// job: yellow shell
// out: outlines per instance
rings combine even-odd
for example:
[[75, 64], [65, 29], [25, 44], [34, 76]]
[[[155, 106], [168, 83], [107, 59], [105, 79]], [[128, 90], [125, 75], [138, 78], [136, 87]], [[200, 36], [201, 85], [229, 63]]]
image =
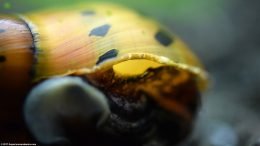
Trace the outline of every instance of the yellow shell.
[[[149, 68], [155, 68], [161, 66], [171, 66], [194, 74], [198, 82], [200, 89], [205, 89], [207, 82], [207, 74], [199, 61], [182, 41], [175, 35], [167, 32], [161, 25], [156, 22], [138, 14], [136, 12], [120, 6], [109, 4], [86, 4], [70, 7], [57, 8], [25, 14], [21, 16], [29, 25], [32, 30], [37, 50], [37, 62], [35, 65], [35, 80], [54, 76], [74, 74], [85, 74], [94, 73], [98, 71], [113, 68], [116, 74], [127, 77], [141, 75]], [[127, 66], [126, 68], [122, 67]]]
[[[170, 120], [166, 117], [166, 122], [173, 125], [171, 129], [174, 135], [174, 141], [179, 141], [185, 137], [190, 131], [200, 103], [200, 92], [207, 87], [207, 73], [197, 58], [183, 42], [178, 37], [170, 32], [155, 21], [143, 16], [127, 8], [111, 4], [80, 4], [80, 5], [36, 11], [25, 14], [19, 15], [19, 19], [0, 17], [0, 51], [0, 88], [8, 99], [15, 99], [10, 97], [20, 97], [29, 91], [33, 85], [34, 81], [40, 84], [41, 80], [48, 79], [57, 76], [78, 76], [91, 85], [95, 86], [97, 90], [105, 94], [111, 109], [113, 108], [111, 102], [114, 100], [119, 100], [123, 103], [117, 103], [120, 111], [125, 111], [121, 115], [125, 115], [130, 111], [134, 115], [140, 111], [142, 114], [142, 109], [135, 110], [135, 105], [149, 109], [149, 113], [160, 112], [170, 113], [169, 116]], [[155, 123], [158, 124], [157, 131], [164, 131], [164, 122], [160, 123], [160, 114], [155, 114], [153, 117]], [[127, 110], [119, 104], [133, 104], [134, 106]], [[24, 94], [11, 94], [18, 89], [22, 90]], [[172, 141], [171, 135], [165, 139]], [[165, 135], [159, 135], [163, 140]], [[155, 108], [150, 110], [150, 105]], [[28, 76], [29, 70], [32, 76]]]

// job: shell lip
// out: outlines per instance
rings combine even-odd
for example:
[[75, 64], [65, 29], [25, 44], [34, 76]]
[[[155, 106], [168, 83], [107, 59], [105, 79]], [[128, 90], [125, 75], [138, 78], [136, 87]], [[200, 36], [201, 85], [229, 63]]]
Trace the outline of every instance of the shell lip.
[[176, 62], [164, 56], [160, 56], [148, 53], [128, 53], [128, 54], [121, 56], [115, 59], [116, 58], [112, 58], [105, 61], [97, 65], [92, 68], [84, 68], [73, 70], [68, 71], [66, 74], [67, 75], [72, 74], [81, 75], [86, 74], [91, 74], [102, 71], [107, 70], [113, 67], [114, 65], [125, 61], [132, 60], [144, 59], [156, 62], [160, 64], [162, 64], [162, 66], [171, 66], [178, 69], [190, 72], [192, 74], [194, 74], [197, 79], [199, 87], [200, 90], [204, 90], [207, 89], [208, 83], [208, 73], [204, 70], [201, 68], [194, 66], [189, 65], [184, 63]]
[[[90, 68], [85, 67], [77, 69], [73, 69], [69, 70], [64, 73], [56, 75], [54, 75], [36, 76], [34, 80], [32, 81], [36, 82], [51, 77], [63, 76], [70, 75], [80, 75], [78, 76], [85, 75], [89, 76], [88, 75], [92, 74], [92, 75], [99, 72], [104, 72], [110, 69], [115, 65], [125, 61], [133, 60], [144, 59], [156, 62], [156, 63], [163, 64], [160, 66], [170, 66], [177, 69], [181, 70], [186, 71], [194, 75], [195, 75], [200, 92], [201, 91], [203, 91], [207, 89], [208, 85], [208, 75], [206, 71], [202, 68], [195, 66], [189, 65], [187, 64], [174, 61], [164, 56], [155, 55], [150, 53], [127, 53], [129, 54], [122, 55], [114, 58], [108, 59], [105, 61], [101, 63]], [[144, 74], [140, 74], [141, 77]]]

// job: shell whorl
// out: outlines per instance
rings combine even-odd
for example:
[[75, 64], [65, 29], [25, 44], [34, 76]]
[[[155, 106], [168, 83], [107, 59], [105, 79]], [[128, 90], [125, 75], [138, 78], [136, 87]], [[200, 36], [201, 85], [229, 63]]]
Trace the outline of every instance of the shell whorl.
[[33, 63], [33, 38], [31, 32], [26, 23], [22, 20], [18, 18], [10, 16], [0, 16], [0, 89], [7, 92], [4, 94], [11, 94], [14, 90], [18, 93], [19, 91], [24, 92], [29, 85], [31, 76], [30, 78], [31, 67]]

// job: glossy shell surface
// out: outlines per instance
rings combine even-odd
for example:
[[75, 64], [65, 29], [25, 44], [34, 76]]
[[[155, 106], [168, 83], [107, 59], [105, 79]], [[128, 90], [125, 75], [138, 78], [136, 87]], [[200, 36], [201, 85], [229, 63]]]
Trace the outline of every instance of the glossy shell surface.
[[[9, 18], [0, 19], [0, 89], [4, 91], [3, 97], [10, 99], [9, 103], [12, 103], [14, 98], [23, 97], [28, 94], [35, 84], [41, 84], [41, 80], [47, 80], [54, 77], [73, 76], [78, 76], [86, 83], [97, 88], [95, 92], [99, 92], [105, 95], [106, 99], [104, 99], [111, 111], [106, 124], [109, 134], [124, 135], [135, 137], [134, 131], [138, 134], [142, 135], [140, 131], [149, 135], [151, 139], [157, 138], [159, 144], [164, 142], [175, 143], [179, 142], [189, 134], [192, 129], [193, 122], [200, 104], [200, 92], [204, 90], [207, 86], [207, 74], [197, 57], [191, 51], [181, 40], [178, 36], [172, 33], [157, 22], [149, 18], [140, 15], [136, 12], [130, 9], [116, 5], [110, 4], [80, 4], [82, 5], [41, 10], [19, 15], [18, 18]], [[146, 124], [150, 128], [141, 128]], [[164, 132], [170, 125], [169, 132]], [[20, 90], [17, 94], [12, 92]], [[57, 103], [62, 102], [62, 98]], [[139, 136], [145, 139], [145, 136]]]
[[141, 16], [135, 12], [126, 8], [115, 5], [107, 4], [91, 4], [72, 7], [41, 11], [27, 14], [21, 16], [29, 25], [33, 33], [36, 47], [36, 63], [34, 67], [35, 75], [35, 80], [52, 76], [74, 74], [84, 74], [96, 72], [98, 70], [103, 70], [111, 67], [115, 64], [128, 60], [142, 60], [140, 59], [150, 60], [164, 66], [171, 66], [185, 70], [194, 74], [198, 80], [198, 83], [201, 88], [205, 87], [207, 76], [203, 68], [198, 60], [183, 42], [177, 36], [170, 33], [158, 23], [148, 18]]

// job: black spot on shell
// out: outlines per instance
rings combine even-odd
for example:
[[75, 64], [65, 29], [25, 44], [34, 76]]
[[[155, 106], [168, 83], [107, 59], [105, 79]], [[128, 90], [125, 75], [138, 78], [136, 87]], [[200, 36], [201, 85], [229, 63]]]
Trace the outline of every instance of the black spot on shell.
[[80, 13], [84, 16], [91, 16], [96, 14], [95, 11], [91, 10], [86, 10]]
[[6, 60], [6, 57], [4, 56], [0, 56], [0, 63], [3, 62], [7, 61]]
[[6, 31], [4, 29], [0, 29], [0, 33], [2, 33]]
[[161, 31], [158, 31], [155, 35], [155, 39], [161, 44], [165, 46], [169, 46], [173, 41], [171, 37], [165, 32], [160, 30]]
[[105, 60], [116, 57], [118, 54], [118, 50], [114, 49], [110, 50], [101, 56], [99, 58], [96, 64], [98, 64], [104, 61]]
[[91, 30], [90, 34], [88, 35], [91, 36], [100, 36], [104, 37], [107, 33], [109, 30], [111, 26], [109, 24], [106, 24], [99, 26]]

